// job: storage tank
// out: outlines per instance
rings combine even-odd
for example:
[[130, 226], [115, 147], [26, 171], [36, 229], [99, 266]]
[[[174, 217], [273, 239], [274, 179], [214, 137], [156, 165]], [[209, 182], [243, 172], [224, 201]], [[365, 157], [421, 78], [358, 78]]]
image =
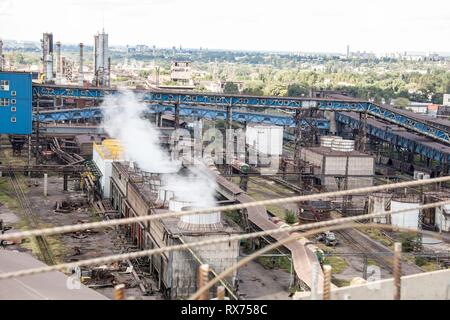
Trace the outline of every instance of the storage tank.
[[246, 129], [246, 143], [257, 150], [259, 152], [269, 155], [281, 155], [283, 148], [283, 127], [274, 125], [248, 125]]
[[191, 206], [192, 204], [192, 202], [184, 200], [179, 199], [179, 198], [174, 197], [169, 201], [169, 205], [168, 207], [169, 211], [180, 212], [181, 212], [183, 207]]
[[390, 212], [394, 211], [408, 209], [412, 209], [405, 212], [391, 215], [391, 225], [395, 226], [417, 230], [419, 225], [420, 210], [415, 208], [420, 205], [420, 198], [414, 195], [410, 195], [402, 198], [396, 197], [391, 200], [391, 207]]
[[174, 192], [168, 189], [168, 187], [164, 186], [162, 186], [158, 191], [158, 196], [156, 201], [159, 205], [163, 207], [167, 207], [169, 204], [170, 200], [174, 198]]
[[[423, 218], [423, 227], [432, 230], [439, 231], [450, 232], [450, 205], [442, 206], [423, 210], [422, 214]], [[425, 204], [433, 203], [435, 202], [446, 201], [450, 199], [448, 193], [442, 192], [426, 192], [424, 198]]]
[[[178, 225], [179, 228], [188, 231], [217, 231], [223, 229], [223, 226], [221, 222], [221, 216], [220, 212], [212, 212], [208, 213], [202, 214], [197, 214], [187, 215], [181, 216]], [[198, 210], [203, 209], [200, 207], [186, 206], [182, 208], [182, 211]]]
[[354, 151], [355, 142], [354, 140], [340, 139], [334, 139], [332, 143], [331, 149], [334, 151], [349, 152]]
[[[368, 199], [368, 214], [386, 212], [390, 210], [391, 202], [392, 195], [388, 193], [374, 193], [376, 194], [371, 194]], [[382, 216], [384, 217], [379, 217], [373, 218], [373, 222], [378, 223], [385, 224], [389, 224], [390, 222], [390, 216]]]
[[320, 143], [322, 147], [327, 147], [331, 148], [334, 140], [342, 140], [342, 137], [338, 136], [321, 136], [320, 139]]

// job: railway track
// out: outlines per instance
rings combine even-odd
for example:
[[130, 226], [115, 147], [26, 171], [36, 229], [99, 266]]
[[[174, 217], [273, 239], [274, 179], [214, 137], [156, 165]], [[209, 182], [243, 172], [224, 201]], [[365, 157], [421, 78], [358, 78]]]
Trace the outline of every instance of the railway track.
[[[375, 253], [371, 253], [371, 251], [379, 251], [379, 249], [375, 250], [375, 248], [366, 241], [359, 241], [362, 239], [356, 239], [354, 233], [358, 231], [351, 229], [340, 230], [335, 232], [342, 237], [349, 245], [353, 247], [359, 252], [367, 252], [367, 258], [373, 259], [378, 265], [382, 267], [390, 273], [393, 274], [393, 267], [390, 262], [387, 261], [386, 257], [381, 256]], [[386, 253], [391, 253], [387, 249]]]
[[[28, 224], [32, 229], [38, 228], [39, 224], [38, 222], [38, 218], [31, 208], [31, 205], [20, 184], [20, 183], [14, 173], [15, 172], [10, 172], [10, 176], [9, 174], [11, 184], [13, 187], [18, 201], [23, 213], [28, 222]], [[46, 264], [51, 265], [56, 264], [50, 247], [46, 239], [40, 235], [35, 238], [41, 257]]]

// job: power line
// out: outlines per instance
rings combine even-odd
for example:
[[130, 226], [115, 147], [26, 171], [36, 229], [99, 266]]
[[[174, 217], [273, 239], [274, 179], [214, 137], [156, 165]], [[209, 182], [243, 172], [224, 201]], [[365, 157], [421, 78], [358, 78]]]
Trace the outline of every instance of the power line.
[[[437, 202], [405, 209], [388, 212], [379, 212], [370, 214], [348, 217], [296, 226], [273, 229], [233, 236], [221, 237], [200, 241], [154, 249], [144, 250], [136, 252], [121, 254], [107, 256], [68, 263], [64, 263], [56, 265], [22, 270], [3, 273], [0, 274], [0, 280], [29, 275], [55, 271], [91, 265], [96, 265], [110, 263], [130, 259], [135, 259], [141, 257], [149, 256], [166, 252], [188, 249], [188, 248], [205, 246], [218, 243], [242, 240], [280, 233], [297, 231], [316, 228], [330, 227], [336, 224], [350, 223], [355, 221], [401, 213], [411, 213], [412, 210], [422, 210], [450, 204], [450, 200], [447, 201]], [[431, 235], [443, 239], [450, 239], [449, 236], [444, 235], [422, 230], [413, 230], [413, 231]], [[390, 228], [404, 229], [406, 228], [392, 227]], [[362, 227], [365, 225], [357, 225]]]
[[244, 209], [252, 207], [269, 205], [301, 202], [313, 200], [323, 200], [324, 198], [337, 197], [363, 193], [371, 193], [399, 188], [411, 187], [445, 182], [450, 180], [450, 176], [446, 176], [424, 180], [418, 180], [361, 188], [308, 195], [298, 196], [257, 201], [239, 204], [215, 207], [177, 212], [170, 212], [130, 218], [116, 219], [105, 221], [63, 226], [33, 230], [16, 232], [0, 235], [0, 240], [12, 240], [38, 236], [45, 236], [59, 234], [76, 232], [88, 229], [101, 228], [105, 228], [109, 227], [161, 219], [197, 214], [204, 214], [212, 212], [220, 212]]

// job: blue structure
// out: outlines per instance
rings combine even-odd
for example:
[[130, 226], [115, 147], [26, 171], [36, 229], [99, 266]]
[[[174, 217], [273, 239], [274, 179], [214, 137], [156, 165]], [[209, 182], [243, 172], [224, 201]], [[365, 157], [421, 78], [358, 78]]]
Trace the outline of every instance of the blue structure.
[[[430, 139], [425, 137], [421, 137], [416, 134], [411, 133], [399, 128], [399, 127], [388, 125], [372, 119], [367, 120], [367, 134], [373, 137], [386, 142], [390, 144], [401, 148], [413, 153], [419, 154], [442, 163], [450, 163], [450, 147], [433, 141]], [[357, 114], [353, 113], [336, 113], [336, 121], [353, 129], [357, 129], [361, 127], [362, 124]]]
[[22, 134], [27, 135], [32, 133], [32, 77], [31, 73], [13, 72], [0, 72], [0, 134]]
[[[233, 110], [237, 108], [246, 108], [248, 112], [256, 113], [262, 110], [281, 109], [293, 111], [311, 108], [317, 108], [321, 110], [338, 111], [350, 111], [369, 114], [378, 118], [403, 127], [429, 137], [435, 140], [450, 144], [450, 133], [444, 129], [438, 127], [419, 118], [412, 113], [406, 114], [388, 106], [375, 104], [367, 101], [347, 99], [298, 98], [290, 97], [261, 97], [237, 95], [171, 91], [151, 90], [145, 91], [136, 91], [146, 103], [168, 106], [187, 106], [198, 109], [205, 107], [212, 112], [222, 108], [225, 113], [227, 108]], [[117, 94], [117, 91], [106, 88], [89, 88], [48, 85], [36, 85], [33, 86], [33, 97], [64, 97], [84, 99], [101, 99], [108, 94]]]
[[[87, 107], [80, 109], [64, 109], [45, 111], [33, 115], [33, 120], [42, 122], [65, 121], [89, 119], [101, 119], [103, 115], [100, 107]], [[290, 127], [295, 127], [295, 123], [293, 117], [288, 115], [278, 115], [262, 113], [235, 111], [232, 114], [233, 121], [239, 122], [258, 123], [264, 123]], [[226, 110], [207, 108], [196, 108], [198, 107], [180, 105], [180, 116], [187, 116], [208, 119], [220, 119], [225, 120], [227, 115]], [[168, 106], [149, 104], [147, 112], [152, 113], [175, 113], [174, 106]], [[310, 120], [319, 130], [329, 130], [329, 121], [326, 119], [312, 119]], [[306, 127], [309, 125], [306, 119], [302, 119], [302, 125]]]

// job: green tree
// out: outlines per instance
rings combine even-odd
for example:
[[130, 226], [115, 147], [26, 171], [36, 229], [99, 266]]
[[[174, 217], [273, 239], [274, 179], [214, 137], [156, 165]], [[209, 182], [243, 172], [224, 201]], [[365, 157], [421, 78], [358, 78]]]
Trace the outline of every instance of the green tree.
[[226, 82], [224, 88], [224, 93], [230, 94], [234, 94], [239, 93], [239, 89], [237, 84], [232, 82]]
[[296, 84], [292, 84], [288, 85], [287, 92], [287, 96], [294, 97], [304, 96], [308, 95], [308, 89], [300, 85], [295, 83]]
[[410, 102], [409, 99], [401, 97], [394, 99], [394, 105], [401, 108], [405, 108], [405, 107], [409, 106]]

